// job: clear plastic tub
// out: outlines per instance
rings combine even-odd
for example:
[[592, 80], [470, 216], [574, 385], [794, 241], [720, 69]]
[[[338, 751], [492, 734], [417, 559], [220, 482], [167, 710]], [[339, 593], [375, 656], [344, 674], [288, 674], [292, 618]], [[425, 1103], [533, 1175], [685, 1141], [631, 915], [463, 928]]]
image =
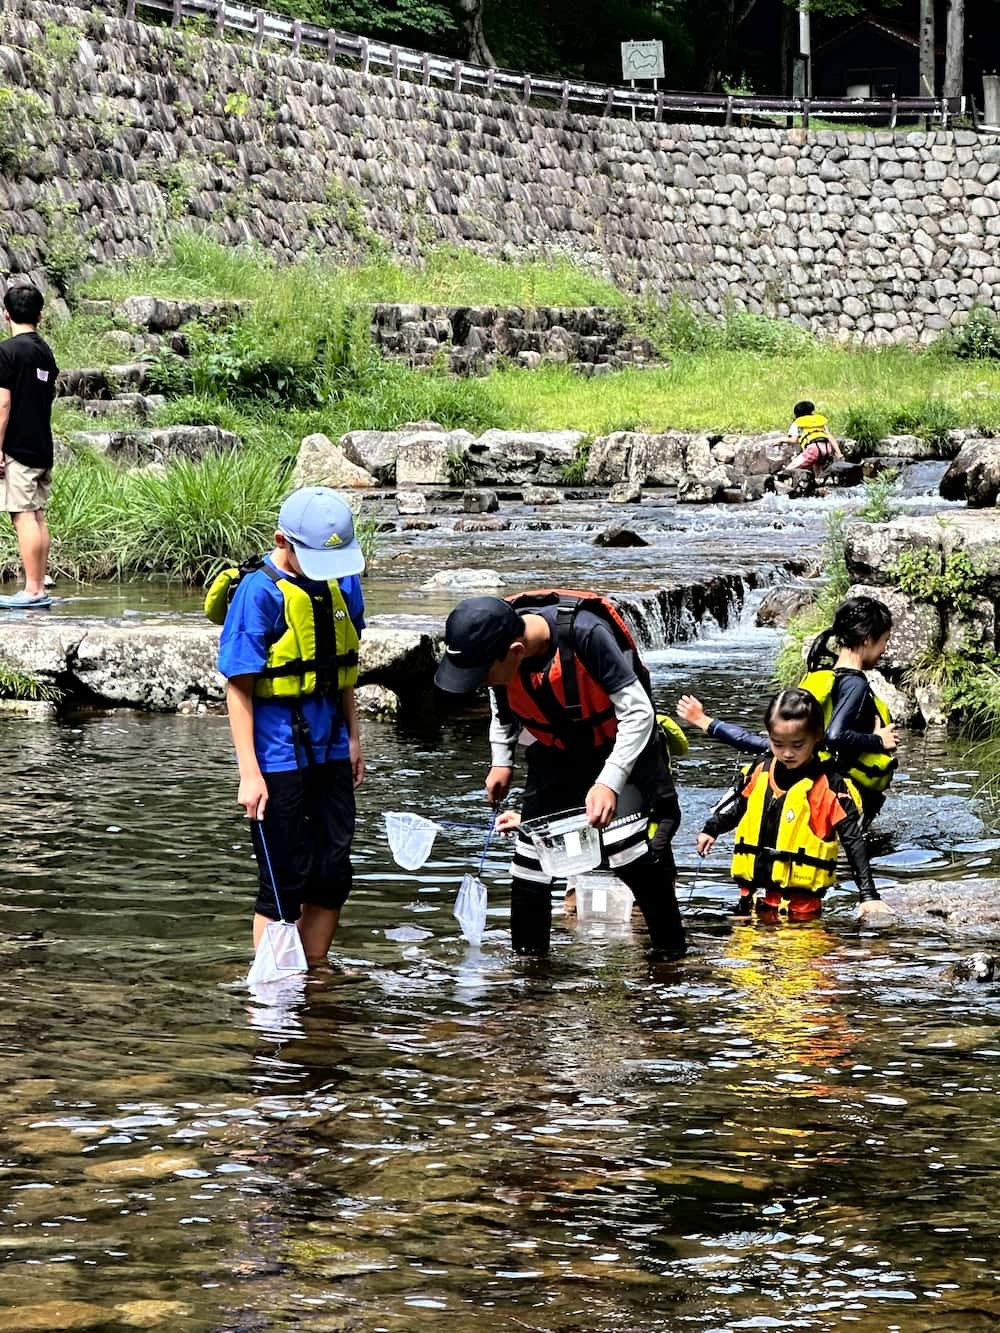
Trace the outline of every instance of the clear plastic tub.
[[577, 914], [578, 920], [591, 920], [626, 924], [630, 921], [635, 896], [625, 883], [609, 872], [579, 874], [574, 881]]
[[585, 810], [581, 808], [527, 821], [521, 825], [521, 831], [529, 837], [538, 854], [543, 872], [553, 878], [563, 879], [570, 875], [582, 874], [597, 867], [602, 860], [603, 850], [600, 830], [588, 824]]

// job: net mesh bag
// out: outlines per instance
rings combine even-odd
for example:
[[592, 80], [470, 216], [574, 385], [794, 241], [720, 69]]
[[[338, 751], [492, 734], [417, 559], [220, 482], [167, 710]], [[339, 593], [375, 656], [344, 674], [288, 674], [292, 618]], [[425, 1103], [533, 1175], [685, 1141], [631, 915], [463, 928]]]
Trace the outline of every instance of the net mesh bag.
[[463, 935], [470, 944], [477, 946], [481, 943], [486, 921], [487, 891], [482, 881], [471, 873], [466, 873], [463, 877], [456, 900], [453, 913], [460, 925]]
[[308, 970], [308, 965], [297, 926], [293, 922], [273, 921], [266, 926], [258, 946], [246, 980], [246, 985], [253, 986], [285, 979]]
[[395, 862], [404, 869], [415, 870], [423, 866], [429, 857], [438, 828], [436, 823], [412, 812], [387, 812], [384, 816], [389, 847]]

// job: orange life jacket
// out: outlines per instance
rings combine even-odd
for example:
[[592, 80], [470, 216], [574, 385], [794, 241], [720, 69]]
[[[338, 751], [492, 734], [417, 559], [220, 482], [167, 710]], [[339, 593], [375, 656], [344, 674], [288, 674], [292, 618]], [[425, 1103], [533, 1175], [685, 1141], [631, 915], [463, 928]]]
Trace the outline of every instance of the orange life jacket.
[[618, 731], [613, 704], [606, 690], [591, 674], [575, 652], [573, 630], [578, 611], [587, 610], [607, 625], [647, 693], [652, 695], [648, 671], [640, 659], [633, 635], [617, 608], [606, 597], [590, 592], [559, 589], [543, 589], [514, 595], [506, 599], [521, 614], [556, 606], [555, 650], [541, 672], [522, 669], [508, 686], [498, 692], [501, 714], [506, 710], [542, 744], [561, 749], [601, 750], [612, 746]]

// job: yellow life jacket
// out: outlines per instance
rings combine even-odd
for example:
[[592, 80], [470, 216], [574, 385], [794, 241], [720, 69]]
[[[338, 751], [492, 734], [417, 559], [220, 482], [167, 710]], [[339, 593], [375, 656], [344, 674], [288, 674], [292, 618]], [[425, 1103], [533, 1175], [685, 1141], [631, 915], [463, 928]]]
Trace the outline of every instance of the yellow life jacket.
[[[761, 847], [761, 829], [774, 759], [743, 768], [748, 780], [744, 790], [747, 801], [746, 809], [736, 829], [731, 874], [738, 883], [763, 888], [775, 888], [821, 894], [835, 882], [838, 842], [833, 825], [828, 822], [827, 815], [835, 797], [825, 774], [801, 779], [786, 792], [780, 813], [774, 847]], [[848, 792], [860, 811], [860, 797], [852, 782], [845, 780]]]
[[[876, 792], [885, 791], [890, 785], [897, 763], [896, 756], [886, 750], [862, 752], [855, 756], [848, 767], [839, 770], [859, 787]], [[833, 709], [832, 698], [836, 677], [832, 668], [807, 673], [799, 683], [800, 688], [805, 689], [816, 698], [823, 708], [825, 726], [829, 725]], [[884, 726], [891, 726], [892, 719], [887, 705], [872, 690], [872, 697], [877, 715]], [[820, 750], [820, 758], [837, 760], [828, 749]]]
[[688, 753], [689, 747], [689, 742], [686, 734], [680, 725], [672, 718], [665, 714], [656, 714], [656, 724], [662, 733], [663, 741], [663, 750], [668, 766], [672, 766], [671, 761], [675, 756], [679, 757]]
[[814, 413], [795, 418], [794, 423], [799, 430], [798, 442], [803, 451], [811, 444], [821, 445], [826, 444], [831, 453], [834, 447], [832, 438], [829, 431], [827, 418], [820, 414]]
[[282, 596], [285, 629], [269, 647], [265, 666], [255, 680], [254, 697], [290, 701], [316, 694], [336, 694], [357, 684], [359, 638], [337, 580], [313, 585], [310, 591], [261, 560], [221, 571], [209, 588], [205, 600], [206, 615], [215, 623], [223, 623], [235, 589], [246, 574], [259, 569], [271, 579]]

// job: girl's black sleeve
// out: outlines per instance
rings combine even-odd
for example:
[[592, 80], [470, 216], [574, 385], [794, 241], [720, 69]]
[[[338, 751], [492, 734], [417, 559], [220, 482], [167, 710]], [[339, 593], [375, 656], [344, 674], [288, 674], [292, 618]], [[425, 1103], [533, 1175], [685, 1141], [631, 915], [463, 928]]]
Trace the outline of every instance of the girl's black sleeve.
[[713, 719], [707, 730], [708, 737], [722, 741], [733, 748], [749, 754], [770, 754], [770, 741], [766, 735], [753, 732], [736, 724], [732, 724], [718, 719]]
[[743, 789], [746, 784], [746, 777], [741, 770], [737, 775], [732, 786], [713, 809], [703, 827], [703, 832], [714, 838], [736, 828], [746, 809], [746, 798], [743, 794]]

